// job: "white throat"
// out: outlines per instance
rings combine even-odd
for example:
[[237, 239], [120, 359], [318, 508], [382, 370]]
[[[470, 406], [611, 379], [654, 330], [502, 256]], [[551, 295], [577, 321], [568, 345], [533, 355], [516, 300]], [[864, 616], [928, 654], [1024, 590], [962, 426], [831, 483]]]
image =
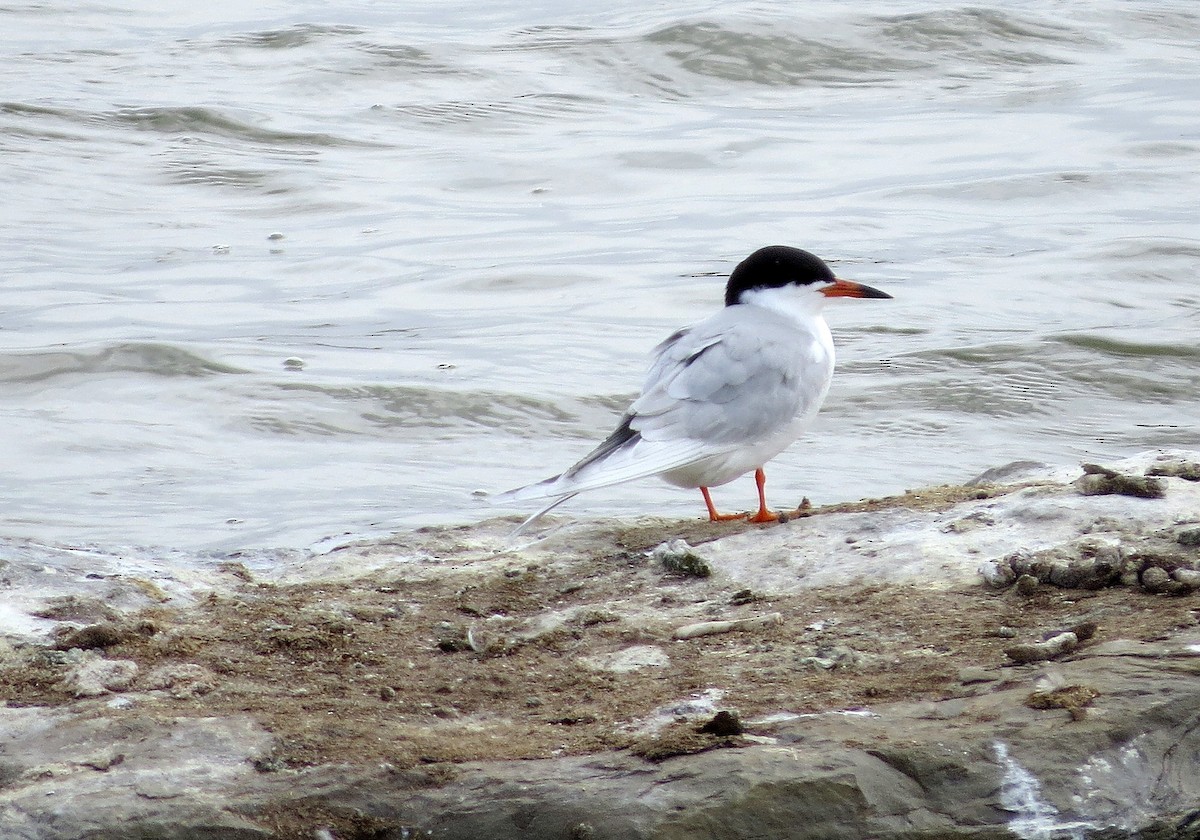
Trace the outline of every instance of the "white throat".
[[828, 300], [816, 287], [792, 284], [782, 287], [751, 289], [743, 292], [740, 298], [741, 303], [767, 309], [809, 328], [816, 322], [825, 325], [821, 313]]

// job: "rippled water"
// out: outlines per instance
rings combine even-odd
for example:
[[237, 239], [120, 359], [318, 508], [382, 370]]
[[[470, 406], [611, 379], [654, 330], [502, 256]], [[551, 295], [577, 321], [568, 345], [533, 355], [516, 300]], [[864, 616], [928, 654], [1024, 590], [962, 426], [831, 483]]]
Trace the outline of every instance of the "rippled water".
[[[826, 502], [964, 478], [1012, 459], [1103, 460], [1158, 446], [1195, 446], [1200, 425], [1200, 84], [1200, 9], [1187, 2], [1005, 3], [994, 7], [892, 2], [676, 2], [668, 4], [434, 4], [406, 9], [372, 3], [17, 3], [0, 4], [0, 244], [3, 536], [202, 547], [305, 544], [322, 536], [475, 519], [493, 512], [472, 490], [499, 490], [559, 471], [606, 434], [642, 379], [647, 352], [668, 332], [718, 307], [725, 273], [756, 246], [780, 242], [816, 250], [842, 274], [891, 291], [897, 299], [830, 306], [840, 367], [822, 420], [769, 470], [774, 500]], [[624, 516], [651, 506], [674, 515], [700, 514], [699, 495], [646, 482], [580, 497], [568, 511]], [[724, 508], [750, 503], [749, 478], [716, 492]]]

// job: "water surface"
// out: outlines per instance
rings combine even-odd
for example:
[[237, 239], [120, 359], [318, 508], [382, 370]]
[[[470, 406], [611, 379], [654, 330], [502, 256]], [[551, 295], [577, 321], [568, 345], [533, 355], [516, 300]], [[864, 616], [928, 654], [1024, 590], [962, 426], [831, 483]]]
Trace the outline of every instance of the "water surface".
[[[560, 471], [605, 436], [641, 383], [648, 351], [669, 332], [714, 310], [731, 266], [761, 244], [790, 243], [824, 255], [839, 273], [891, 291], [895, 301], [846, 302], [828, 309], [840, 355], [835, 384], [817, 426], [769, 469], [773, 499], [824, 503], [956, 480], [1015, 459], [1105, 460], [1156, 447], [1195, 446], [1200, 419], [1200, 232], [1195, 195], [1200, 194], [1200, 14], [1190, 2], [1009, 3], [981, 6], [911, 3], [676, 2], [665, 5], [476, 4], [397, 9], [368, 4], [123, 3], [17, 2], [0, 8], [0, 185], [0, 333], [2, 534], [50, 540], [221, 548], [306, 544], [321, 537], [475, 519], [494, 512], [471, 491], [502, 489]], [[699, 496], [649, 481], [579, 497], [568, 509], [585, 515], [700, 514]], [[716, 492], [724, 508], [750, 504], [754, 487], [748, 478]]]

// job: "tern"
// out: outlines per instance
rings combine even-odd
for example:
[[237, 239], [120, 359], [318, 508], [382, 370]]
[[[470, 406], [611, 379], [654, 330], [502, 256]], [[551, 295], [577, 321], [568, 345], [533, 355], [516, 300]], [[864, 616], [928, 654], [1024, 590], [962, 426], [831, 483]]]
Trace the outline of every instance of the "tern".
[[[497, 504], [547, 498], [552, 501], [520, 525], [519, 532], [558, 505], [581, 493], [653, 476], [679, 487], [700, 489], [711, 521], [741, 520], [759, 523], [779, 521], [780, 514], [767, 508], [764, 465], [800, 437], [814, 419], [830, 388], [835, 362], [834, 342], [821, 310], [831, 298], [889, 299], [893, 296], [865, 284], [837, 278], [822, 259], [795, 247], [776, 245], [757, 250], [735, 267], [727, 282], [723, 309], [704, 321], [677, 331], [656, 347], [642, 391], [623, 416], [616, 430], [585, 457], [557, 476], [496, 495]], [[751, 471], [755, 473], [758, 492], [757, 513], [719, 514], [709, 491]]]

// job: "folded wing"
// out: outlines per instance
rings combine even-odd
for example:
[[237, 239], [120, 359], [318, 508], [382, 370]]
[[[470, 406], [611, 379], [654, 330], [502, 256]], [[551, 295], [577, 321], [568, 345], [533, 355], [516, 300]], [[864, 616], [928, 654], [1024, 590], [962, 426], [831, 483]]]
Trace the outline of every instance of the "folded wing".
[[792, 421], [799, 414], [814, 413], [823, 399], [834, 363], [816, 336], [798, 338], [794, 325], [772, 317], [773, 313], [757, 313], [751, 324], [739, 316], [738, 307], [728, 307], [704, 323], [676, 333], [658, 346], [641, 396], [631, 406], [615, 432], [588, 455], [561, 475], [495, 497], [497, 501], [560, 497], [669, 472], [761, 439]]

